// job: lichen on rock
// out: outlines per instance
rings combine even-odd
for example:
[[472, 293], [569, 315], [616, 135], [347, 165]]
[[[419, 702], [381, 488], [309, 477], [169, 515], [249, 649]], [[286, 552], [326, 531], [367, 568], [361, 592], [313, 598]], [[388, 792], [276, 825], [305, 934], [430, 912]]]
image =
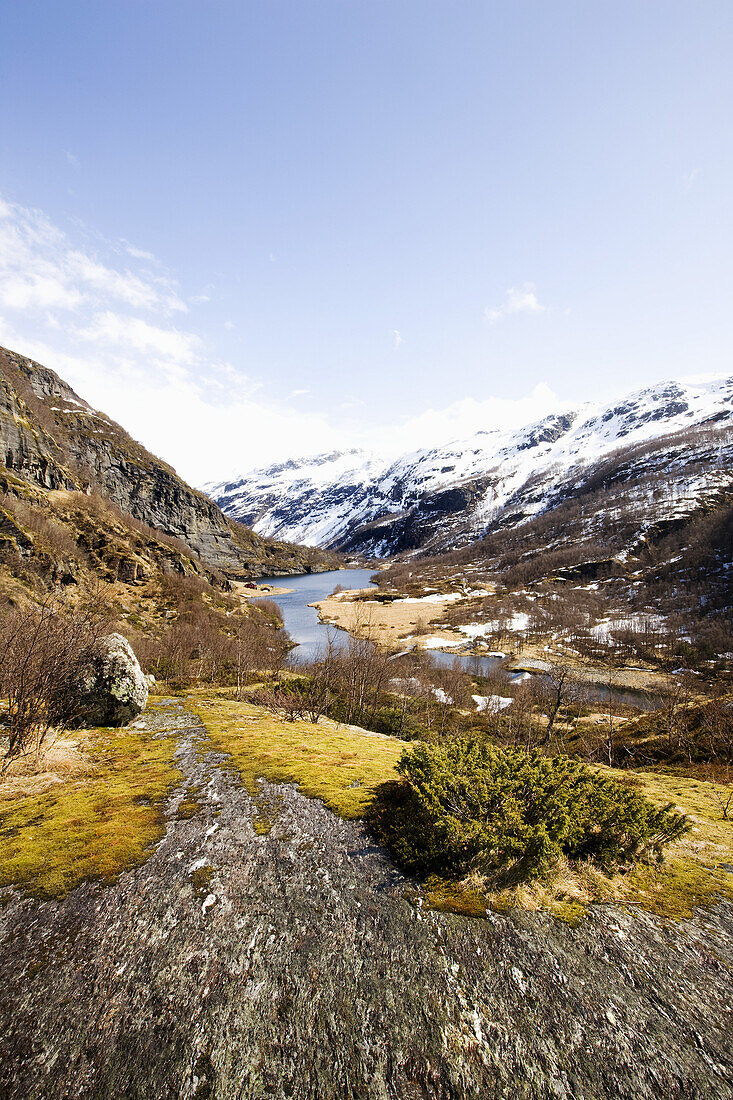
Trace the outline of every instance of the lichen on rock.
[[98, 653], [82, 673], [80, 684], [80, 696], [78, 710], [78, 724], [89, 726], [122, 726], [134, 718], [146, 707], [148, 696], [148, 681], [128, 641], [120, 633], [112, 633], [100, 641]]

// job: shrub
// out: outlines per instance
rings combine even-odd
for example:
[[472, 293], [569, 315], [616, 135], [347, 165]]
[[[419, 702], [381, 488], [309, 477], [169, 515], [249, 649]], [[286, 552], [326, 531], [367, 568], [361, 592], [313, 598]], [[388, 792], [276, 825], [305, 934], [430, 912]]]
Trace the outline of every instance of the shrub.
[[547, 758], [536, 752], [500, 748], [478, 740], [462, 739], [434, 745], [420, 744], [404, 753], [397, 768], [403, 779], [381, 786], [371, 809], [371, 827], [390, 848], [397, 862], [411, 873], [458, 878], [475, 871], [497, 886], [531, 879], [546, 873], [562, 854], [574, 859], [590, 859], [607, 871], [650, 857], [661, 859], [663, 847], [689, 829], [686, 818], [668, 806], [660, 809], [645, 797], [565, 756]]
[[98, 600], [87, 607], [76, 608], [59, 598], [49, 595], [42, 605], [12, 610], [4, 617], [0, 634], [0, 691], [6, 702], [3, 768], [14, 758], [33, 751], [39, 753], [46, 738], [52, 730], [74, 724], [80, 707], [79, 677], [97, 651], [99, 641], [107, 626], [105, 608]]

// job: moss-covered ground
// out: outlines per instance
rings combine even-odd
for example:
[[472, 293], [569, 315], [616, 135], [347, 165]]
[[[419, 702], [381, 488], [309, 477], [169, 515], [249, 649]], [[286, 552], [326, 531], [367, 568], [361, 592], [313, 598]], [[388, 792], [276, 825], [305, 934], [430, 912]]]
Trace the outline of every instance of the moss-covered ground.
[[[633, 784], [658, 804], [670, 803], [689, 816], [693, 829], [670, 848], [661, 867], [642, 864], [626, 873], [609, 877], [593, 866], [562, 864], [547, 880], [520, 887], [487, 893], [478, 879], [459, 883], [433, 880], [426, 885], [426, 901], [435, 908], [482, 916], [487, 907], [499, 910], [514, 908], [545, 909], [570, 922], [581, 918], [588, 905], [605, 900], [638, 906], [668, 918], [690, 916], [695, 907], [709, 905], [720, 897], [733, 897], [733, 875], [726, 868], [733, 865], [733, 822], [723, 820], [711, 782], [675, 773], [635, 771], [601, 768], [604, 773]], [[317, 726], [307, 722], [286, 722], [257, 707], [237, 702], [227, 692], [202, 692], [188, 697], [188, 705], [198, 713], [218, 748], [229, 753], [246, 786], [256, 795], [259, 776], [275, 782], [297, 781], [304, 794], [322, 799], [333, 811], [348, 819], [363, 816], [375, 786], [395, 777], [395, 767], [407, 743], [323, 720]]]
[[[40, 793], [21, 783], [15, 793], [5, 783], [0, 791], [0, 887], [15, 884], [41, 896], [63, 894], [87, 878], [110, 880], [124, 870], [143, 861], [164, 830], [161, 802], [183, 778], [173, 764], [174, 740], [144, 730], [92, 731], [79, 737], [85, 771], [65, 777]], [[712, 781], [673, 771], [622, 771], [603, 768], [604, 773], [633, 784], [658, 804], [671, 803], [690, 818], [692, 830], [670, 848], [661, 867], [642, 865], [611, 878], [589, 865], [562, 864], [546, 881], [489, 893], [478, 878], [458, 883], [433, 880], [426, 885], [425, 901], [433, 907], [480, 917], [489, 908], [501, 911], [513, 908], [547, 910], [570, 922], [580, 919], [589, 905], [602, 901], [634, 905], [666, 917], [684, 917], [722, 897], [733, 897], [733, 821], [724, 820]], [[225, 754], [258, 804], [254, 830], [264, 837], [278, 816], [277, 800], [258, 786], [260, 777], [275, 783], [296, 782], [305, 795], [320, 799], [337, 814], [350, 820], [364, 816], [376, 786], [396, 776], [396, 765], [408, 743], [323, 719], [318, 723], [285, 721], [254, 705], [237, 702], [229, 690], [204, 690], [187, 694], [186, 703], [202, 719], [214, 747]], [[178, 817], [197, 813], [196, 789], [189, 790]]]
[[173, 764], [174, 737], [154, 737], [151, 731], [135, 729], [89, 731], [80, 735], [80, 748], [87, 764], [83, 773], [71, 776], [38, 793], [16, 792], [6, 783], [0, 798], [0, 887], [16, 885], [39, 897], [64, 895], [85, 879], [112, 880], [121, 872], [142, 863], [165, 831], [162, 802], [183, 777]]
[[261, 708], [234, 700], [230, 692], [196, 692], [187, 696], [187, 705], [200, 717], [216, 747], [229, 755], [250, 793], [257, 793], [257, 778], [264, 778], [273, 782], [297, 782], [305, 795], [318, 798], [342, 818], [359, 818], [367, 810], [374, 788], [386, 780], [395, 778], [395, 767], [407, 745], [403, 741], [324, 719], [317, 724], [304, 721], [291, 722], [279, 719]]

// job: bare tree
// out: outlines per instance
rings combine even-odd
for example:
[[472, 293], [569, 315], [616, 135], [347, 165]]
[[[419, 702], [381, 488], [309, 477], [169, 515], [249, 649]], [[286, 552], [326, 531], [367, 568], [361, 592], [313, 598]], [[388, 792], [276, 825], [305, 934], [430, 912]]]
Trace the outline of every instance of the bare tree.
[[561, 709], [577, 696], [578, 680], [575, 671], [569, 663], [559, 662], [551, 665], [547, 671], [545, 679], [537, 682], [535, 694], [540, 710], [545, 714], [547, 721], [544, 738], [544, 744], [548, 745], [551, 740], [556, 720]]
[[728, 766], [725, 771], [725, 779], [722, 783], [718, 774], [710, 767], [708, 777], [710, 785], [710, 796], [719, 809], [724, 820], [733, 820], [733, 784], [731, 780], [730, 767]]

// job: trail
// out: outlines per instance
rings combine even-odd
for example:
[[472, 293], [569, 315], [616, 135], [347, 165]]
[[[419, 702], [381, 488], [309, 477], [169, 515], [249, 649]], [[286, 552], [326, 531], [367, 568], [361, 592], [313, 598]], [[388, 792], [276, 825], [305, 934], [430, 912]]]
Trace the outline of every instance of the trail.
[[[292, 786], [263, 785], [253, 800], [208, 740], [200, 721], [174, 699], [141, 719], [151, 730], [177, 730], [177, 762], [187, 781], [168, 801], [166, 834], [146, 863], [109, 886], [87, 883], [60, 901], [16, 897], [0, 912], [0, 1096], [35, 1100], [123, 1098], [127, 1100], [242, 1100], [289, 1097], [299, 1100], [458, 1100], [462, 1098], [732, 1098], [733, 1094], [733, 1023], [731, 1015], [733, 908], [723, 905], [682, 923], [600, 906], [575, 929], [540, 914], [495, 915], [484, 921], [423, 911], [416, 888], [403, 878], [358, 823], [344, 822]], [[199, 786], [200, 812], [185, 821], [176, 816], [177, 805], [191, 785]], [[267, 815], [274, 822], [268, 835], [258, 835], [253, 824]]]

